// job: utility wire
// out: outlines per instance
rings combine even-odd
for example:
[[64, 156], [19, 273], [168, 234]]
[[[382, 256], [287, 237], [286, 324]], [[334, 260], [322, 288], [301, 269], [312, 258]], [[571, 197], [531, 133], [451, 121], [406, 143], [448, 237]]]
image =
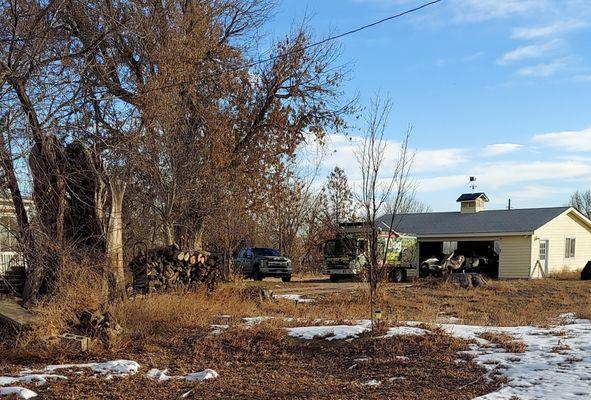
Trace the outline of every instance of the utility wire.
[[[223, 71], [219, 74], [241, 71], [240, 70], [251, 68], [255, 66], [273, 61], [294, 54], [303, 52], [311, 48], [316, 47], [325, 43], [336, 40], [341, 38], [384, 23], [388, 21], [402, 17], [441, 2], [444, 0], [434, 0], [416, 7], [399, 13], [362, 26], [324, 39], [305, 46], [293, 49], [285, 53], [280, 54], [246, 64]], [[191, 83], [191, 81], [182, 81], [149, 89], [141, 93], [140, 95], [144, 95], [150, 92], [156, 91], [182, 85], [187, 83]], [[107, 98], [102, 98], [100, 99], [95, 99], [101, 101], [109, 99]], [[117, 98], [115, 95], [111, 98]]]
[[302, 52], [309, 49], [334, 40], [347, 36], [383, 23], [409, 14], [443, 1], [444, 0], [435, 0], [428, 3], [423, 4], [419, 6], [374, 22], [342, 33], [337, 35], [326, 38], [322, 40], [303, 47], [294, 49], [286, 53], [274, 56], [258, 61], [254, 62], [235, 68], [235, 71], [251, 67], [268, 62], [273, 61], [276, 59], [296, 53]]

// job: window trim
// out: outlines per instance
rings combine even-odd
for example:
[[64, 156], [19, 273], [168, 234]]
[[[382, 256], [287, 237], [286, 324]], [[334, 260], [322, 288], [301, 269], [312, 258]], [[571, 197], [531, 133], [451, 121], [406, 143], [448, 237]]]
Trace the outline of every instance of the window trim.
[[572, 237], [568, 236], [570, 237], [565, 237], [565, 247], [564, 256], [566, 260], [570, 260], [575, 259], [576, 255], [576, 237]]

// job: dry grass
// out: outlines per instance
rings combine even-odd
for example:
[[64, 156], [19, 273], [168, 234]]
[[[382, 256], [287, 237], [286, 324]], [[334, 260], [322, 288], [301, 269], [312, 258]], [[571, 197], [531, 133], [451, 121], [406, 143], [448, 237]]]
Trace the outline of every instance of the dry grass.
[[[208, 336], [203, 330], [178, 330], [174, 336], [162, 336], [159, 346], [139, 352], [133, 351], [118, 354], [137, 361], [142, 365], [141, 373], [133, 377], [107, 381], [69, 374], [71, 379], [33, 388], [44, 399], [88, 399], [107, 398], [111, 399], [150, 398], [177, 399], [189, 390], [194, 390], [189, 398], [255, 399], [377, 399], [386, 398], [409, 399], [470, 399], [497, 389], [503, 381], [496, 378], [492, 380], [480, 379], [487, 371], [471, 362], [457, 363], [458, 353], [467, 349], [467, 342], [441, 334], [380, 339], [365, 337], [352, 341], [298, 340], [286, 336], [285, 330], [265, 324], [247, 329], [233, 328], [216, 337]], [[141, 375], [151, 367], [168, 368], [173, 375], [212, 368], [221, 375], [218, 379], [201, 383], [189, 383], [181, 381], [157, 382], [148, 380]], [[382, 384], [372, 388], [364, 384], [374, 378]], [[361, 357], [366, 361], [355, 361]], [[390, 380], [395, 377], [404, 379]]]
[[503, 348], [511, 353], [524, 353], [527, 348], [527, 346], [523, 341], [519, 340], [512, 336], [508, 334], [499, 332], [483, 332], [478, 335], [479, 337], [488, 341], [498, 346]]
[[[222, 376], [217, 380], [197, 385], [180, 382], [155, 383], [139, 376], [110, 382], [77, 375], [70, 381], [37, 388], [43, 398], [128, 398], [131, 390], [136, 398], [175, 398], [193, 387], [201, 398], [381, 398], [394, 397], [403, 399], [436, 398], [471, 398], [495, 389], [500, 381], [478, 380], [484, 372], [470, 361], [457, 364], [458, 351], [465, 349], [466, 342], [438, 332], [422, 337], [399, 337], [387, 339], [360, 338], [351, 342], [318, 340], [300, 341], [287, 336], [284, 327], [314, 325], [329, 320], [339, 323], [368, 317], [368, 293], [366, 284], [353, 283], [331, 284], [327, 282], [285, 284], [270, 279], [262, 284], [279, 293], [299, 294], [316, 299], [313, 303], [297, 303], [291, 300], [259, 301], [244, 299], [240, 290], [255, 283], [242, 281], [224, 285], [215, 293], [173, 293], [140, 297], [112, 305], [107, 309], [124, 328], [124, 333], [109, 347], [96, 346], [90, 353], [77, 354], [39, 342], [22, 339], [14, 345], [0, 345], [0, 356], [5, 362], [0, 370], [11, 371], [44, 364], [125, 358], [140, 362], [143, 374], [150, 367], [169, 368], [174, 375], [208, 368], [216, 369]], [[460, 318], [461, 323], [501, 326], [549, 324], [560, 313], [573, 312], [582, 317], [591, 317], [591, 292], [588, 282], [548, 279], [536, 281], [491, 282], [489, 287], [470, 290], [418, 282], [408, 285], [383, 285], [378, 302], [387, 327], [405, 321], [441, 322], [441, 316]], [[92, 276], [73, 282], [69, 291], [58, 294], [43, 312], [49, 327], [38, 327], [39, 333], [67, 327], [67, 318], [80, 307], [96, 307], [99, 299]], [[511, 336], [488, 333], [482, 337], [512, 352], [523, 352], [525, 345]], [[273, 316], [263, 324], [245, 328], [242, 317]], [[216, 337], [211, 334], [211, 324], [229, 324], [229, 328]], [[350, 370], [354, 358], [369, 356], [371, 361], [362, 363]], [[382, 385], [372, 388], [362, 385], [371, 378], [383, 381]], [[461, 391], [457, 388], [474, 381], [478, 382]], [[388, 381], [393, 376], [405, 376], [402, 380]], [[409, 357], [410, 362], [404, 362], [395, 356]]]
[[573, 270], [565, 267], [561, 270], [557, 272], [550, 274], [550, 277], [559, 280], [577, 280], [577, 281], [581, 279], [581, 269]]

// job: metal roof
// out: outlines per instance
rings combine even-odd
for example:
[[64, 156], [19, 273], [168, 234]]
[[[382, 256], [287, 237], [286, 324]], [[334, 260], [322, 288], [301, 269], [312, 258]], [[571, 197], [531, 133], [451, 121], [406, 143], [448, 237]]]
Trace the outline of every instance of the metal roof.
[[472, 193], [462, 194], [455, 202], [473, 201], [481, 197], [483, 197], [484, 200], [488, 202], [489, 200], [485, 193], [481, 192], [477, 192], [479, 193]]
[[[518, 234], [531, 233], [569, 209], [571, 207], [556, 207], [550, 208], [515, 209], [507, 210], [486, 210], [475, 213], [445, 212], [401, 214], [395, 216], [393, 230], [397, 232], [416, 235], [420, 237], [466, 235], [501, 234]], [[388, 229], [393, 215], [388, 214], [379, 218], [378, 223], [383, 229]]]

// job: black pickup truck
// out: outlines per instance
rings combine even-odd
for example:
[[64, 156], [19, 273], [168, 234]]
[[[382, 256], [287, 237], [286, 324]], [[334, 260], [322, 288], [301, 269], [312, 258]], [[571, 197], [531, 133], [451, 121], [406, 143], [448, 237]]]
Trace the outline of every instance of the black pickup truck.
[[255, 280], [260, 281], [265, 277], [280, 277], [283, 282], [289, 282], [293, 271], [290, 259], [281, 255], [277, 250], [270, 248], [247, 247], [249, 248], [242, 248], [237, 254], [234, 262], [238, 272], [247, 277], [251, 277]]

